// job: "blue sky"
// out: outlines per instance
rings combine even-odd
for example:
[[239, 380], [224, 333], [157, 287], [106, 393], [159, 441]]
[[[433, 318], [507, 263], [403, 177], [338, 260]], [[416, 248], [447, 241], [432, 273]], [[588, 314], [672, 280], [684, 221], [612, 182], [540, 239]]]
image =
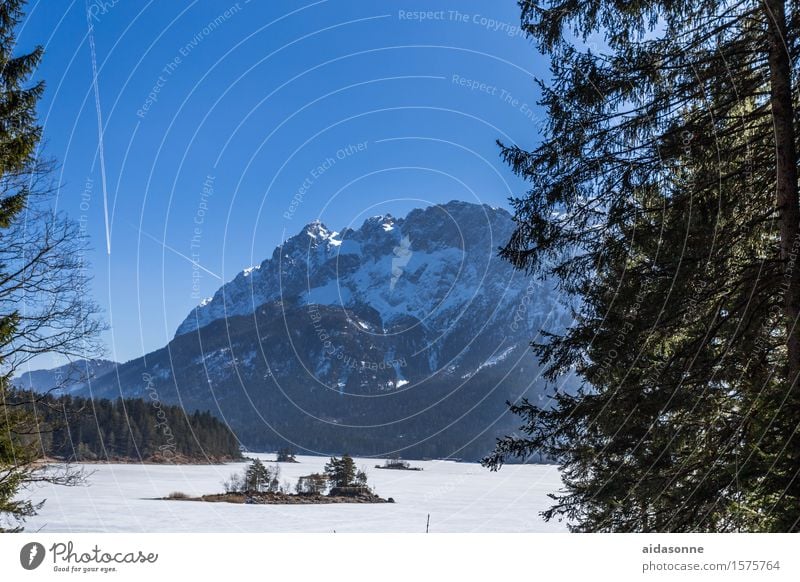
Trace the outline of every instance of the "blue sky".
[[[238, 273], [270, 256], [275, 246], [317, 217], [334, 230], [360, 225], [368, 216], [387, 213], [403, 216], [410, 208], [460, 199], [507, 207], [507, 197], [526, 188], [499, 159], [496, 138], [530, 148], [538, 142], [542, 124], [533, 77], [546, 75], [546, 62], [519, 30], [518, 6], [513, 0], [416, 2], [216, 0], [171, 2], [121, 0], [91, 1], [86, 1], [31, 0], [17, 40], [20, 52], [42, 43], [47, 51], [38, 75], [48, 84], [39, 112], [45, 135], [44, 154], [59, 161], [59, 206], [84, 223], [93, 247], [93, 290], [111, 326], [105, 337], [110, 358], [123, 362], [166, 344], [192, 307]], [[94, 91], [89, 22], [93, 31], [99, 100]], [[102, 118], [102, 163], [97, 118]]]

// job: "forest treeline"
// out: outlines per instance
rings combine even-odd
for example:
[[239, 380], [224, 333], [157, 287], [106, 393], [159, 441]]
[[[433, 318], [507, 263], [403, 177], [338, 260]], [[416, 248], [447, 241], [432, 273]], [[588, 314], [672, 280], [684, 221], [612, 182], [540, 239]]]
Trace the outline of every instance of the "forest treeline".
[[137, 461], [170, 463], [213, 462], [234, 459], [241, 457], [238, 440], [228, 427], [209, 412], [187, 413], [179, 406], [139, 399], [95, 400], [80, 397], [44, 395], [23, 391], [12, 392], [7, 401], [20, 404], [29, 411], [31, 446], [37, 446], [42, 456], [69, 461]]

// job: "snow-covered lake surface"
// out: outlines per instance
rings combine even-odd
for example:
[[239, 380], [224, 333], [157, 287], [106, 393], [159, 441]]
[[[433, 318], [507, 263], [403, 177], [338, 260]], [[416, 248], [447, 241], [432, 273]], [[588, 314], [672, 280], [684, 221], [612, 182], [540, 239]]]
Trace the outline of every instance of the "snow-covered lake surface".
[[[423, 471], [380, 470], [373, 467], [384, 461], [373, 459], [356, 459], [357, 465], [366, 469], [370, 484], [379, 495], [396, 499], [394, 504], [270, 505], [249, 505], [153, 500], [175, 491], [196, 495], [221, 492], [223, 481], [246, 464], [169, 466], [130, 464], [87, 465], [86, 470], [93, 471], [86, 486], [68, 487], [41, 486], [30, 493], [33, 500], [47, 499], [40, 513], [26, 522], [25, 531], [63, 532], [424, 532], [428, 513], [431, 532], [548, 532], [565, 531], [565, 525], [554, 521], [547, 523], [538, 514], [552, 502], [546, 495], [559, 489], [560, 483], [557, 467], [545, 465], [511, 465], [494, 474], [477, 464], [445, 461], [414, 461], [411, 465], [422, 467]], [[321, 471], [327, 458], [300, 456], [298, 464], [281, 464], [281, 479], [294, 483], [299, 476]], [[274, 455], [256, 454], [264, 460], [274, 459]]]

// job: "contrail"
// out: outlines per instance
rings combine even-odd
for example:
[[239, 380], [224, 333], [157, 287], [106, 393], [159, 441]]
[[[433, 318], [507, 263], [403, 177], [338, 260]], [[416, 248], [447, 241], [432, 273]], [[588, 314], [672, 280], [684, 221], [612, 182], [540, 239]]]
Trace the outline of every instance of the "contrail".
[[96, 55], [92, 19], [88, 0], [85, 1], [86, 9], [88, 29], [88, 37], [91, 59], [93, 83], [98, 129], [98, 147], [103, 195], [105, 226], [105, 230], [107, 246], [107, 252], [110, 256], [111, 250], [110, 231], [108, 209], [108, 203], [106, 174], [104, 152], [104, 133], [99, 91]]
[[211, 271], [190, 257], [175, 249], [159, 239], [140, 229], [136, 229], [142, 234], [148, 238], [159, 244], [164, 248], [174, 253], [210, 275], [220, 280], [223, 280], [221, 276]]

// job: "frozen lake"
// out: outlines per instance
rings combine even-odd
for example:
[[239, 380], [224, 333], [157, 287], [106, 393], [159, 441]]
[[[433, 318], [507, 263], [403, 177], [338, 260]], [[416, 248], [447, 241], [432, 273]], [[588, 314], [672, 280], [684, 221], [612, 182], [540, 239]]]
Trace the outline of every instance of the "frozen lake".
[[[178, 491], [193, 495], [221, 492], [223, 481], [246, 464], [169, 466], [130, 464], [84, 465], [93, 472], [86, 486], [70, 487], [41, 486], [30, 493], [34, 500], [47, 500], [39, 514], [25, 522], [26, 531], [67, 532], [424, 532], [427, 517], [430, 513], [431, 532], [553, 532], [567, 530], [562, 522], [545, 523], [538, 513], [551, 504], [547, 494], [558, 490], [560, 483], [557, 467], [547, 465], [510, 465], [495, 474], [477, 464], [442, 461], [414, 461], [411, 465], [422, 467], [423, 471], [380, 470], [373, 467], [383, 460], [356, 458], [357, 467], [366, 469], [370, 484], [379, 496], [395, 498], [396, 504], [252, 505], [151, 500]], [[299, 456], [297, 464], [281, 464], [281, 479], [294, 483], [299, 476], [321, 471], [327, 458]], [[266, 460], [275, 458], [273, 454], [250, 454]]]

